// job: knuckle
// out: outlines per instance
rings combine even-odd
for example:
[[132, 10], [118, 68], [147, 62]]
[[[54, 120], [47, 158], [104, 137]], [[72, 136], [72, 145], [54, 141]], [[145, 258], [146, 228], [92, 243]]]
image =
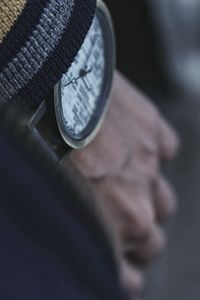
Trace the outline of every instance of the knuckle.
[[144, 241], [140, 243], [140, 245], [136, 251], [135, 251], [141, 263], [146, 264], [147, 264], [156, 258], [164, 249], [166, 247], [167, 241], [166, 235], [164, 233], [159, 227], [155, 226], [151, 233], [149, 235]]
[[176, 195], [173, 189], [167, 181], [166, 179], [161, 176], [160, 177], [157, 183], [155, 193], [155, 202], [158, 220], [162, 222], [166, 221], [174, 215], [177, 209], [177, 200]]
[[179, 136], [176, 132], [171, 126], [171, 125], [167, 123], [168, 122], [163, 119], [160, 120], [159, 133], [159, 141], [161, 154], [164, 158], [169, 159], [170, 159], [174, 158], [180, 147], [180, 140]]
[[155, 220], [153, 208], [151, 207], [150, 203], [147, 205], [141, 205], [135, 214], [132, 215], [130, 220], [132, 231], [133, 229], [137, 237], [142, 237], [148, 235], [149, 231], [150, 232], [154, 225], [154, 218]]

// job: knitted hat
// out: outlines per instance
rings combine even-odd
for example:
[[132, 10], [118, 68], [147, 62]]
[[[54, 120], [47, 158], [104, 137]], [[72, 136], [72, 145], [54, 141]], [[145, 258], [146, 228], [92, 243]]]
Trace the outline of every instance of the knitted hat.
[[96, 0], [0, 0], [0, 98], [9, 103], [17, 103], [24, 109], [28, 107], [38, 105], [51, 89], [58, 81], [64, 73], [66, 73], [78, 52], [83, 42], [91, 24], [95, 12], [96, 4]]

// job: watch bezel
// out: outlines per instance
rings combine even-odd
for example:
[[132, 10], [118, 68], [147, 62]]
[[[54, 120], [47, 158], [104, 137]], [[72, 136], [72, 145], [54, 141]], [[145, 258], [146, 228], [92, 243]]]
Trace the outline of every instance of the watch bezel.
[[63, 123], [62, 111], [60, 103], [60, 87], [59, 89], [60, 82], [57, 83], [54, 89], [54, 102], [56, 118], [59, 130], [62, 137], [65, 142], [71, 147], [75, 149], [83, 148], [87, 145], [94, 139], [102, 125], [107, 110], [109, 105], [110, 99], [110, 95], [113, 78], [115, 66], [116, 57], [115, 46], [115, 40], [113, 26], [111, 17], [109, 12], [106, 6], [101, 0], [97, 0], [96, 14], [104, 14], [104, 17], [106, 17], [110, 30], [104, 30], [104, 34], [109, 36], [105, 37], [110, 39], [113, 46], [112, 50], [111, 47], [108, 47], [109, 51], [113, 51], [110, 54], [110, 59], [108, 73], [109, 71], [108, 80], [105, 87], [105, 93], [107, 96], [107, 100], [102, 110], [101, 109], [101, 114], [91, 132], [85, 137], [81, 139], [75, 139], [71, 137], [67, 132], [65, 127]]

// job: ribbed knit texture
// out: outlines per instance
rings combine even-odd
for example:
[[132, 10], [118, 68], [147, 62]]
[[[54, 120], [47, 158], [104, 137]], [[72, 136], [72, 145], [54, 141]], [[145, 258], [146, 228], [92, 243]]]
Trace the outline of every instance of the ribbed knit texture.
[[70, 66], [78, 52], [90, 27], [95, 12], [96, 0], [28, 0], [25, 4], [23, 0], [10, 1], [8, 5], [5, 0], [1, 2], [0, 13], [0, 23], [3, 29], [0, 32], [0, 62], [0, 97], [10, 104], [17, 103], [24, 111], [28, 108], [37, 106], [44, 98]]
[[26, 0], [1, 0], [0, 11], [0, 18], [1, 22], [0, 31], [0, 41], [1, 43], [3, 39], [6, 34], [11, 28], [23, 9], [26, 3]]

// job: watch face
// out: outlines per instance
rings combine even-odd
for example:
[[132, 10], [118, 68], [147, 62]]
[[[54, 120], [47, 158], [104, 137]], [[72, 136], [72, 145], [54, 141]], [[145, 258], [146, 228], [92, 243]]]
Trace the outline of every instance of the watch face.
[[114, 63], [114, 46], [112, 29], [110, 25], [108, 17], [102, 9], [98, 7], [92, 24], [84, 42], [78, 54], [67, 73], [63, 75], [56, 88], [55, 99], [55, 106], [58, 125], [64, 140], [74, 148], [78, 148], [87, 145], [95, 135], [106, 109], [109, 96], [112, 79]]

